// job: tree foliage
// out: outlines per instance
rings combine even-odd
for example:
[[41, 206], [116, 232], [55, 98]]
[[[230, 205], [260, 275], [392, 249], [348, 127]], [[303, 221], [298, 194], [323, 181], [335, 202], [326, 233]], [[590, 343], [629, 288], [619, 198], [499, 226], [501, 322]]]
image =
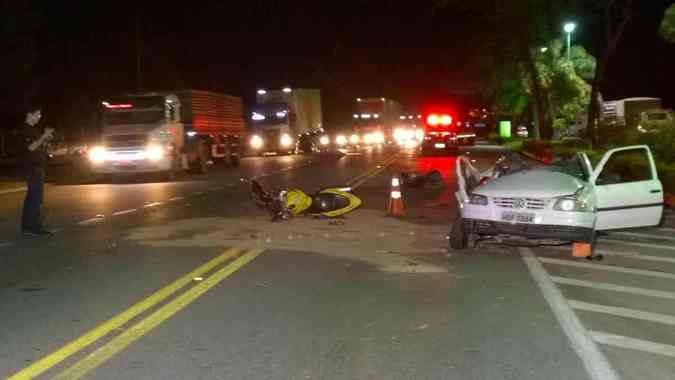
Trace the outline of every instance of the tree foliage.
[[671, 43], [675, 43], [675, 4], [672, 4], [666, 11], [663, 19], [660, 25], [660, 30], [661, 34], [667, 41]]

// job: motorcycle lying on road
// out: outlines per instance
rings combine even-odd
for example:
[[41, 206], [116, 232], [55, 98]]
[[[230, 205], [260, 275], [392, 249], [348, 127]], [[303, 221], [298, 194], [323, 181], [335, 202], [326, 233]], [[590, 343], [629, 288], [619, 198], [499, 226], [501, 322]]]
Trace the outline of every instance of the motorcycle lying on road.
[[351, 188], [347, 187], [325, 188], [313, 194], [308, 194], [301, 190], [296, 188], [292, 189], [282, 188], [276, 189], [271, 192], [265, 191], [258, 181], [252, 179], [251, 184], [252, 198], [257, 205], [268, 210], [272, 216], [272, 221], [288, 220], [294, 216], [303, 215], [310, 215], [331, 218], [342, 216], [358, 208], [362, 203], [361, 199], [354, 195]]

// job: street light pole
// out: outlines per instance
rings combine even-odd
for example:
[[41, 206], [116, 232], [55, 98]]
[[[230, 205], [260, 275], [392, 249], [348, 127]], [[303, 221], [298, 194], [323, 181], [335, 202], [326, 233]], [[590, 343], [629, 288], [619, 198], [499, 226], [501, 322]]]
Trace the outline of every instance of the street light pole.
[[576, 29], [576, 24], [572, 22], [566, 22], [564, 26], [564, 30], [567, 34], [567, 57], [568, 61], [571, 61], [571, 36], [572, 32]]

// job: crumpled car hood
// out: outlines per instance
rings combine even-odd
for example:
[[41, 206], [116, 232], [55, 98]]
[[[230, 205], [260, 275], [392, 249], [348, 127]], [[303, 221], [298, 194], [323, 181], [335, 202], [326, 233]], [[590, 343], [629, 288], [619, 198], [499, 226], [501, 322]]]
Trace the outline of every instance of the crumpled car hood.
[[550, 198], [573, 194], [580, 188], [587, 184], [583, 181], [567, 174], [545, 170], [527, 170], [498, 178], [487, 183], [475, 189], [472, 193], [483, 195], [490, 197], [512, 197], [535, 198]]

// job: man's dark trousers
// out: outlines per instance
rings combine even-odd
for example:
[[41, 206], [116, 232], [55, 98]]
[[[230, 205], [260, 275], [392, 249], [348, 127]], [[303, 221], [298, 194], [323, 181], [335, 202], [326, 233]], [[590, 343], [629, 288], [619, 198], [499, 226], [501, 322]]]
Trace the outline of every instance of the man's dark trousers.
[[27, 191], [24, 203], [22, 221], [22, 231], [38, 232], [42, 231], [43, 227], [41, 217], [41, 207], [43, 202], [44, 190], [44, 169], [41, 167], [31, 167], [27, 169]]

